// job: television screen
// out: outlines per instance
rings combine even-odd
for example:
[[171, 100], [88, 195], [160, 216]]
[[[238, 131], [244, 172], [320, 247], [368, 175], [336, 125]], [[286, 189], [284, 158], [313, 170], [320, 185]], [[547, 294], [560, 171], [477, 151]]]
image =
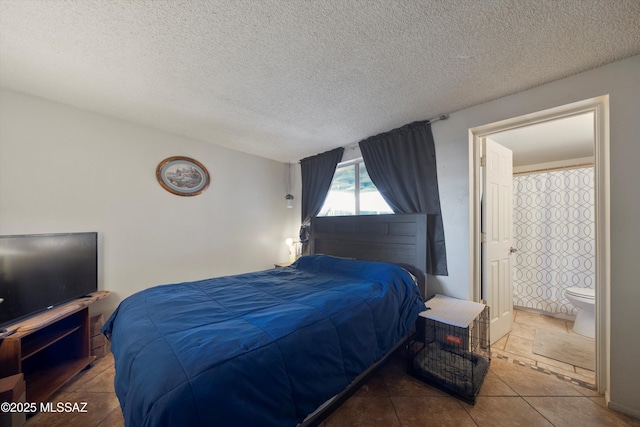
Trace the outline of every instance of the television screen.
[[0, 301], [0, 326], [6, 325], [31, 315], [93, 292], [97, 291], [97, 232], [78, 233], [11, 236], [0, 236]]

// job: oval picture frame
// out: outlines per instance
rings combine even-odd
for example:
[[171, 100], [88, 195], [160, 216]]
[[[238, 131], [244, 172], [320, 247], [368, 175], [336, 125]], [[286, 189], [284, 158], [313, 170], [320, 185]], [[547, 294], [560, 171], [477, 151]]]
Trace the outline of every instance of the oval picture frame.
[[191, 158], [182, 156], [173, 156], [162, 161], [157, 167], [156, 172], [156, 176], [159, 183], [164, 189], [173, 194], [181, 196], [194, 196], [200, 194], [206, 190], [209, 185], [210, 179], [209, 174], [205, 166], [201, 163]]

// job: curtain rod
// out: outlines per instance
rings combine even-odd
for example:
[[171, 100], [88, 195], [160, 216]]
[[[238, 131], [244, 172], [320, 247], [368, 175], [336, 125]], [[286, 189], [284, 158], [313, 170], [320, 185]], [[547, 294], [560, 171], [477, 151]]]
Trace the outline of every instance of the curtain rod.
[[569, 165], [553, 167], [530, 170], [526, 171], [514, 172], [513, 175], [532, 174], [532, 173], [552, 171], [557, 170], [577, 168], [591, 166], [595, 165], [592, 161], [587, 163]]
[[428, 120], [429, 125], [430, 124], [437, 121], [444, 120], [448, 119], [449, 118], [449, 114], [444, 114], [439, 116]]
[[[430, 124], [437, 121], [445, 120], [449, 118], [449, 114], [443, 114], [436, 117], [426, 120], [427, 123]], [[346, 149], [354, 149], [359, 147], [359, 142], [357, 143], [351, 144], [344, 147]]]

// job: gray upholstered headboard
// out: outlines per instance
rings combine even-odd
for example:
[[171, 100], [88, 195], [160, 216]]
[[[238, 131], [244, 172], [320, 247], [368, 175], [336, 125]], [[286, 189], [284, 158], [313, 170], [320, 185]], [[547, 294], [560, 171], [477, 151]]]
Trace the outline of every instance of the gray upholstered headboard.
[[426, 253], [427, 237], [426, 214], [394, 214], [388, 215], [348, 216], [334, 217], [317, 217], [312, 220], [310, 244], [309, 249], [310, 253], [331, 255], [373, 261], [383, 261], [399, 264], [411, 271], [417, 279], [423, 298], [426, 294]]

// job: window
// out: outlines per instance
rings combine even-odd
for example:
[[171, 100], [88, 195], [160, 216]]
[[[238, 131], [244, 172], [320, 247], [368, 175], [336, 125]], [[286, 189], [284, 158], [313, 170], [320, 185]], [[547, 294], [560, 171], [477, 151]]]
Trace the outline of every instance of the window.
[[356, 160], [339, 164], [334, 175], [330, 190], [323, 206], [318, 216], [370, 215], [381, 214], [393, 214], [392, 210], [382, 197], [371, 180], [367, 172], [366, 167], [361, 158]]

